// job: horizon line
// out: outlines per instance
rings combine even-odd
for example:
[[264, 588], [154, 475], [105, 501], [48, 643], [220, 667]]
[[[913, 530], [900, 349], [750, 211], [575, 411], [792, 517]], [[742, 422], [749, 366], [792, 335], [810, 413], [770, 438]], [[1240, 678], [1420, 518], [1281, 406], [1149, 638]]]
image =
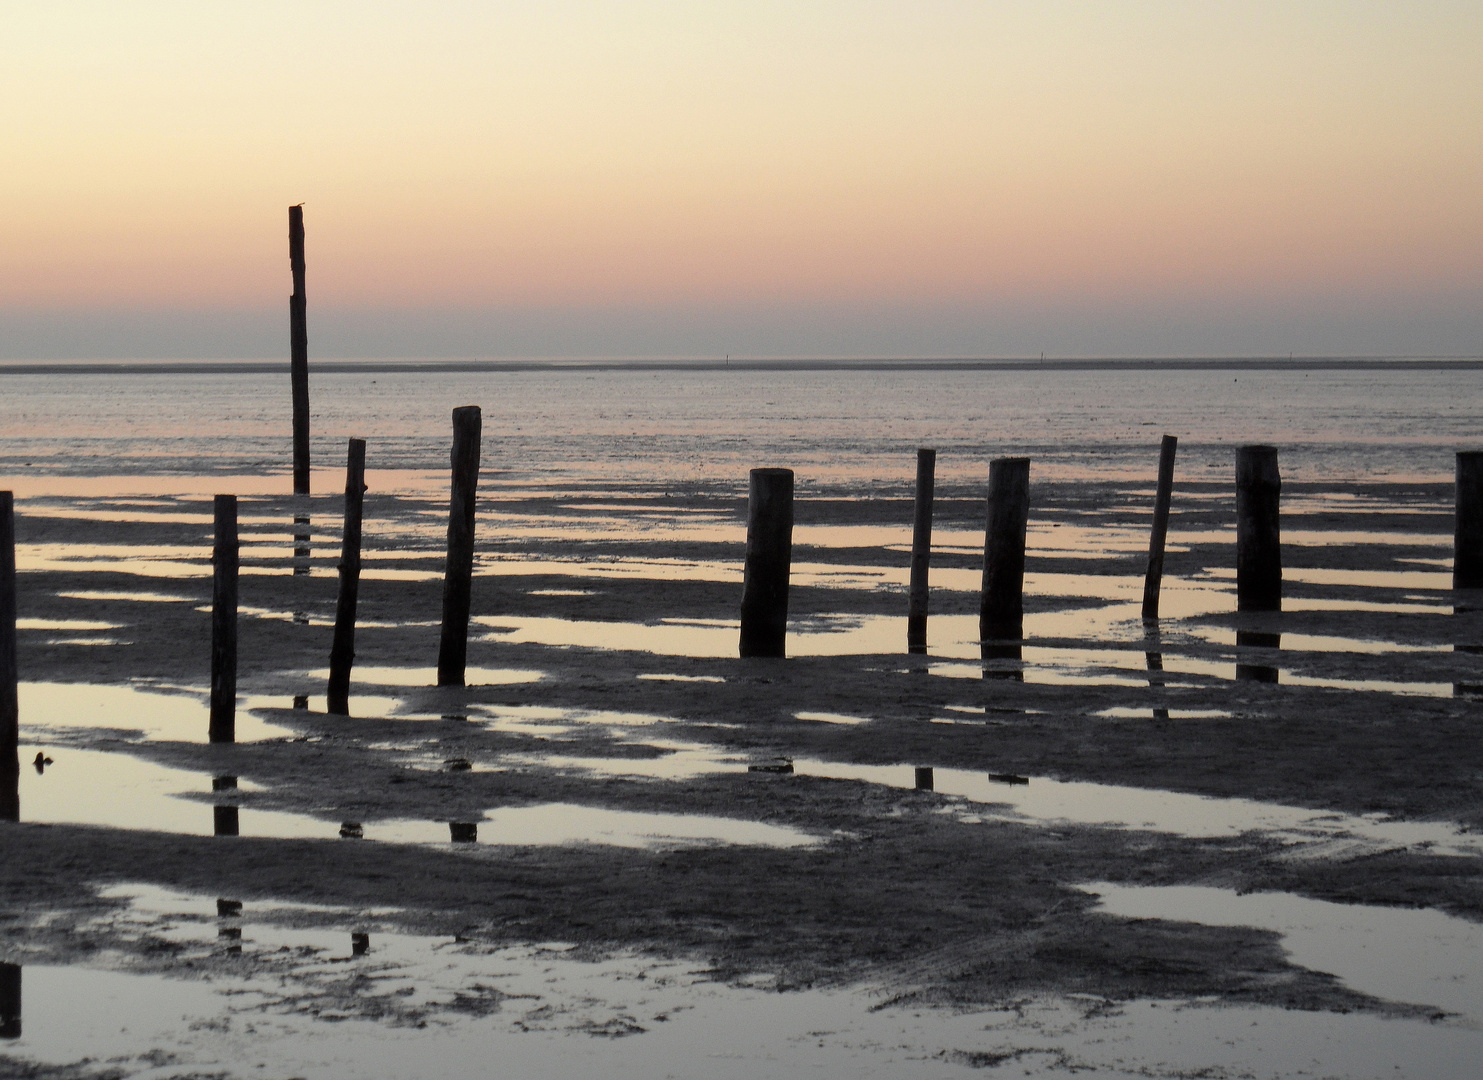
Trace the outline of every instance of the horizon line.
[[[1338, 370], [1348, 368], [1367, 370], [1469, 370], [1483, 367], [1483, 355], [1336, 355], [1290, 356], [1263, 355], [1174, 357], [1106, 356], [1068, 357], [846, 357], [842, 356], [640, 357], [413, 358], [325, 358], [311, 361], [311, 370], [333, 373], [395, 372], [510, 372], [547, 370], [734, 371], [1049, 370]], [[138, 358], [113, 360], [0, 360], [0, 375], [167, 374], [288, 374], [291, 362], [286, 358], [156, 360]]]

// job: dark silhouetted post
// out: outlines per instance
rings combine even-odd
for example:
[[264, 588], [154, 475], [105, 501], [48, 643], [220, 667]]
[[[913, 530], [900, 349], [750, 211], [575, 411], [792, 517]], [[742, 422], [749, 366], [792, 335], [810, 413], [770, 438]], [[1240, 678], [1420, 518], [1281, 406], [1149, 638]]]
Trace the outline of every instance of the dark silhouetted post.
[[235, 805], [214, 805], [213, 810], [213, 835], [219, 837], [235, 837], [239, 835], [239, 808]]
[[449, 822], [450, 841], [454, 843], [477, 843], [477, 822]]
[[1142, 610], [1142, 619], [1151, 620], [1159, 618], [1159, 603], [1165, 547], [1172, 494], [1172, 486], [1177, 445], [1177, 437], [1164, 435], [1162, 440], [1153, 520]]
[[1239, 448], [1236, 467], [1237, 563], [1237, 595], [1239, 611], [1281, 611], [1282, 579], [1279, 512], [1280, 482], [1276, 447], [1255, 445]]
[[4, 491], [0, 493], [0, 820], [19, 821], [18, 689], [18, 667], [16, 633], [17, 591], [15, 560], [14, 507], [13, 492]]
[[1017, 639], [1023, 637], [1023, 586], [1029, 495], [1029, 458], [1002, 458], [991, 461], [990, 469], [980, 615], [980, 640]]
[[934, 791], [934, 773], [932, 767], [914, 767], [915, 790]]
[[438, 671], [438, 686], [463, 686], [465, 682], [467, 636], [471, 602], [471, 580], [474, 552], [476, 489], [480, 462], [481, 410], [476, 406], [465, 406], [453, 410], [452, 481]]
[[929, 572], [935, 477], [935, 449], [918, 449], [917, 454], [917, 468], [908, 611], [908, 648], [911, 653], [925, 653], [927, 649], [927, 626], [929, 591]]
[[219, 495], [214, 500], [215, 542], [213, 556], [212, 663], [209, 736], [211, 742], [235, 742], [238, 582], [239, 551], [236, 495]]
[[1456, 459], [1455, 531], [1453, 589], [1483, 589], [1483, 451], [1457, 452]]
[[0, 1039], [16, 1039], [22, 1035], [22, 969], [20, 965], [9, 963], [0, 963]]
[[291, 366], [294, 493], [306, 495], [310, 493], [310, 431], [307, 350], [304, 229], [302, 205], [289, 207], [289, 240], [293, 290], [290, 300], [291, 344]]
[[349, 439], [344, 522], [335, 628], [331, 653], [326, 710], [331, 714], [349, 716], [348, 695], [351, 669], [354, 661], [355, 626], [360, 574], [365, 462], [365, 440]]
[[740, 657], [785, 657], [785, 650], [792, 537], [794, 472], [788, 469], [761, 468], [751, 470], [749, 476], [748, 528], [745, 556], [739, 648]]

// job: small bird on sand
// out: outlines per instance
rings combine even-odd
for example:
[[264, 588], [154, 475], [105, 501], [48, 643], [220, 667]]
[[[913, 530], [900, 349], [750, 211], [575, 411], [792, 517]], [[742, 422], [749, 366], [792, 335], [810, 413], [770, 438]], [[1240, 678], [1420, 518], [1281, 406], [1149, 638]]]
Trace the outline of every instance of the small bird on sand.
[[38, 752], [33, 762], [33, 766], [38, 774], [43, 774], [45, 767], [53, 764], [53, 760], [42, 752]]

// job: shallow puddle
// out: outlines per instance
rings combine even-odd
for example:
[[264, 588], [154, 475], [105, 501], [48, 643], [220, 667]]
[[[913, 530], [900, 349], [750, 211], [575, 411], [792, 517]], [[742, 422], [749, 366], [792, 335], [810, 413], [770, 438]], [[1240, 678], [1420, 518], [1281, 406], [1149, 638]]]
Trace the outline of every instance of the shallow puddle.
[[[936, 767], [934, 784], [937, 794], [956, 796], [985, 807], [1008, 806], [1012, 817], [986, 810], [980, 817], [1148, 830], [1188, 837], [1235, 837], [1252, 831], [1274, 836], [1288, 844], [1311, 844], [1349, 837], [1372, 847], [1423, 848], [1434, 854], [1455, 856], [1483, 854], [1483, 837], [1470, 835], [1451, 823], [1384, 820], [1383, 815], [1361, 816], [1253, 801], [1084, 782], [1030, 778], [1028, 783], [1009, 782], [986, 773]], [[864, 782], [904, 789], [917, 787], [913, 765], [876, 766], [794, 759], [794, 774]]]
[[1483, 1019], [1483, 926], [1430, 910], [1339, 904], [1282, 893], [1236, 893], [1230, 890], [1198, 886], [1134, 886], [1102, 882], [1081, 887], [1101, 897], [1101, 910], [1125, 918], [1174, 920], [1213, 926], [1249, 926], [1279, 932], [1292, 963], [1336, 976], [1353, 990], [1388, 1001], [1429, 1006], [1461, 1015], [1475, 1023]]
[[[600, 845], [652, 850], [719, 844], [789, 848], [819, 845], [819, 837], [791, 828], [752, 821], [711, 816], [615, 810], [582, 805], [553, 803], [522, 807], [502, 807], [488, 812], [477, 821], [466, 823], [473, 831], [464, 833], [459, 844], [527, 846]], [[400, 821], [393, 820], [364, 824], [365, 839], [397, 843], [435, 843], [450, 841], [450, 825], [443, 822]]]
[[[29, 962], [12, 968], [22, 1005], [0, 1053], [41, 1062], [107, 1061], [133, 1075], [292, 1076], [318, 1080], [393, 1080], [434, 1074], [448, 1080], [485, 1080], [494, 1061], [505, 1075], [645, 1080], [670, 1074], [732, 1080], [812, 1076], [959, 1078], [1073, 1071], [1109, 1077], [1326, 1075], [1365, 1080], [1399, 1077], [1468, 1077], [1483, 1048], [1483, 1033], [1470, 1026], [1174, 1001], [1119, 1003], [1040, 996], [1018, 1001], [1012, 1009], [965, 1011], [884, 1005], [897, 986], [777, 991], [766, 975], [729, 985], [713, 982], [696, 958], [660, 959], [622, 952], [596, 960], [581, 959], [562, 943], [500, 946], [386, 931], [378, 914], [249, 900], [241, 905], [141, 885], [106, 890], [130, 906], [89, 923], [89, 930], [160, 939], [194, 967], [190, 979], [149, 972], [118, 951], [105, 952], [89, 967]], [[319, 925], [299, 926], [310, 913]]]
[[[437, 685], [437, 667], [414, 667], [358, 666], [351, 669], [352, 683], [380, 686], [431, 687]], [[521, 684], [539, 681], [543, 676], [542, 672], [532, 670], [472, 667], [465, 668], [465, 686]], [[308, 677], [318, 680], [328, 680], [330, 669], [318, 669], [306, 673]]]
[[[93, 825], [122, 829], [157, 831], [196, 836], [217, 835], [228, 817], [240, 835], [292, 839], [332, 835], [332, 825], [306, 816], [240, 807], [227, 817], [216, 813], [216, 805], [237, 807], [238, 794], [261, 790], [249, 782], [234, 779], [231, 787], [215, 790], [211, 776], [165, 766], [125, 754], [24, 743], [19, 790], [22, 822]], [[37, 752], [53, 759], [40, 773], [29, 762]], [[212, 795], [212, 802], [180, 797]]]
[[[19, 687], [20, 723], [23, 738], [83, 729], [97, 729], [139, 733], [144, 739], [203, 743], [208, 742], [210, 712], [205, 697], [178, 693], [155, 693], [134, 685], [101, 685], [81, 683], [21, 683]], [[296, 737], [297, 732], [254, 716], [245, 704], [239, 704], [236, 719], [236, 742], [249, 742]]]

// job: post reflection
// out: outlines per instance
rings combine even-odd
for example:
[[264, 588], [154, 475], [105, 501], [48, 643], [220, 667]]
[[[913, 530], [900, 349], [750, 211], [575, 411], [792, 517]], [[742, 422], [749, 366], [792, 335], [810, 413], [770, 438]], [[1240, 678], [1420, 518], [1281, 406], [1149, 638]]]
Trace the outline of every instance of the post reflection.
[[11, 755], [0, 754], [0, 821], [19, 822], [19, 786], [20, 772], [18, 759]]
[[985, 640], [980, 642], [981, 650], [981, 659], [984, 663], [983, 680], [1000, 680], [1024, 682], [1024, 672], [1022, 666], [1022, 643], [1018, 641], [1000, 640]]
[[0, 963], [0, 1038], [7, 1039], [19, 1038], [22, 1033], [22, 969], [20, 965], [9, 963]]
[[1275, 651], [1280, 649], [1281, 633], [1238, 630], [1236, 637], [1238, 660], [1236, 667], [1236, 680], [1241, 681], [1249, 681], [1275, 684], [1279, 682], [1279, 673], [1276, 665], [1257, 663], [1244, 663], [1239, 659], [1244, 655], [1243, 650], [1258, 649]]
[[217, 936], [225, 954], [235, 956], [242, 953], [242, 931], [240, 920], [243, 910], [243, 901], [219, 897], [216, 901], [218, 924]]
[[293, 576], [310, 576], [311, 544], [311, 519], [307, 510], [299, 510], [294, 516], [294, 543]]
[[[1455, 590], [1453, 612], [1455, 621], [1453, 633], [1454, 639], [1453, 654], [1483, 655], [1483, 623], [1478, 614], [1483, 608], [1478, 601], [1479, 589]], [[1483, 697], [1483, 682], [1453, 681], [1453, 696], [1457, 698], [1477, 699]], [[1469, 662], [1463, 659], [1464, 664], [1476, 665], [1477, 661]]]
[[[1149, 687], [1156, 693], [1160, 693], [1166, 685], [1163, 670], [1161, 635], [1156, 622], [1145, 621], [1145, 656]], [[1166, 720], [1170, 718], [1167, 705], [1156, 705], [1152, 709], [1153, 719]]]

